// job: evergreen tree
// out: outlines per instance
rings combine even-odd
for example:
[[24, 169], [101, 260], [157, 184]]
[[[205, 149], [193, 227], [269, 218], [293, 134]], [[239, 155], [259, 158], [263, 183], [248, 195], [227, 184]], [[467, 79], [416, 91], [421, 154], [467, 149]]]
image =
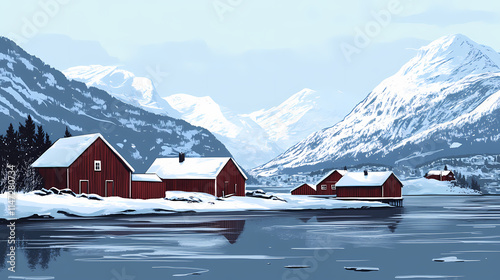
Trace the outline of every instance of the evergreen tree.
[[449, 170], [448, 169], [447, 165], [445, 165], [444, 168], [445, 171]]
[[35, 152], [35, 134], [36, 126], [29, 114], [24, 125], [19, 124], [19, 141], [20, 145], [19, 148], [21, 153], [21, 157], [26, 158], [34, 157], [33, 156]]
[[66, 131], [65, 129], [64, 137], [71, 137], [72, 135], [69, 131], [67, 125], [66, 127]]
[[19, 160], [18, 141], [18, 135], [16, 131], [14, 129], [12, 124], [12, 122], [6, 132], [6, 136], [4, 138], [5, 156], [5, 162], [13, 165], [17, 165]]
[[35, 154], [37, 158], [46, 150], [45, 147], [45, 137], [46, 135], [41, 125], [40, 125], [38, 126], [37, 127], [37, 132], [35, 135]]
[[480, 185], [479, 183], [475, 177], [474, 175], [471, 179], [471, 188], [477, 191], [480, 191], [481, 187], [480, 189]]

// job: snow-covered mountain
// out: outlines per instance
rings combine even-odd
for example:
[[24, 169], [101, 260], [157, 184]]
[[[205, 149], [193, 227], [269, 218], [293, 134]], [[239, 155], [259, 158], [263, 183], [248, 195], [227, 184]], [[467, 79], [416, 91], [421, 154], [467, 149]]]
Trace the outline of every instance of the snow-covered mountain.
[[193, 124], [206, 128], [216, 135], [219, 140], [221, 140], [242, 166], [246, 168], [251, 168], [268, 161], [285, 150], [271, 140], [267, 132], [250, 118], [245, 116], [235, 114], [229, 110], [217, 104], [213, 99], [208, 96], [202, 97], [197, 97], [185, 94], [175, 94], [164, 98], [171, 106], [181, 114], [181, 118]]
[[[29, 54], [7, 38], [0, 37], [0, 127], [8, 128], [9, 123], [22, 123], [29, 113], [35, 122], [42, 125], [54, 140], [62, 136], [67, 125], [74, 135], [99, 132], [131, 163], [138, 172], [144, 171], [155, 158], [161, 156], [175, 156], [179, 151], [194, 156], [230, 156], [229, 150], [206, 129], [192, 125], [183, 120], [175, 119], [165, 115], [157, 115], [120, 101], [104, 91], [77, 81], [69, 80], [59, 71], [47, 65], [36, 57]], [[147, 89], [147, 85], [142, 85], [135, 88]], [[148, 92], [142, 91], [144, 97]]]
[[403, 66], [397, 73], [383, 81], [340, 122], [331, 127], [315, 132], [268, 163], [253, 169], [251, 174], [265, 176], [282, 173], [311, 170], [334, 166], [350, 165], [368, 162], [395, 165], [400, 164], [414, 166], [441, 157], [453, 155], [500, 152], [500, 117], [500, 55], [491, 48], [478, 44], [463, 35], [453, 35], [443, 37], [420, 49], [415, 57]]
[[286, 149], [317, 130], [330, 126], [341, 119], [336, 113], [336, 107], [333, 94], [321, 94], [311, 89], [305, 88], [295, 94], [279, 105], [266, 110], [264, 109], [245, 115], [249, 117], [265, 129], [269, 135], [271, 140], [275, 142], [284, 149]]
[[311, 133], [334, 123], [341, 119], [335, 114], [333, 102], [334, 95], [320, 94], [312, 89], [303, 89], [279, 105], [267, 110], [263, 109], [249, 114], [237, 114], [219, 105], [209, 97], [196, 97], [185, 94], [176, 94], [165, 98], [174, 109], [178, 111], [183, 119], [193, 124], [207, 128], [217, 136], [239, 160], [243, 166], [252, 167], [262, 164], [270, 160]]
[[124, 102], [157, 114], [165, 114], [175, 118], [179, 118], [178, 112], [172, 109], [168, 103], [158, 94], [151, 80], [145, 77], [136, 77], [133, 73], [120, 68], [119, 66], [89, 65], [91, 66], [80, 66], [72, 67], [63, 71], [64, 75], [70, 79], [76, 80], [85, 83], [88, 87], [93, 86], [103, 90], [107, 92], [116, 98]]
[[83, 82], [88, 86], [93, 86], [106, 91], [115, 97], [124, 102], [151, 112], [180, 118], [194, 125], [204, 127], [213, 133], [227, 148], [244, 168], [251, 168], [269, 161], [311, 133], [328, 126], [340, 120], [339, 116], [335, 114], [334, 108], [333, 95], [322, 94], [310, 89], [304, 89], [293, 95], [281, 104], [268, 110], [263, 109], [249, 114], [237, 114], [226, 108], [222, 107], [209, 97], [198, 97], [186, 94], [176, 94], [163, 98], [158, 94], [151, 80], [145, 77], [137, 77], [132, 73], [117, 66], [92, 65], [73, 67], [62, 72], [69, 78]]
[[205, 128], [212, 132], [226, 147], [241, 165], [245, 168], [251, 168], [270, 160], [285, 150], [270, 141], [265, 130], [248, 117], [239, 116], [220, 106], [209, 97], [197, 97], [186, 94], [177, 94], [164, 98], [160, 97], [149, 78], [136, 76], [132, 73], [117, 66], [110, 66], [92, 65], [73, 67], [62, 72], [69, 78], [82, 82], [89, 86], [93, 86], [106, 91], [121, 101], [153, 113], [181, 118], [191, 124]]

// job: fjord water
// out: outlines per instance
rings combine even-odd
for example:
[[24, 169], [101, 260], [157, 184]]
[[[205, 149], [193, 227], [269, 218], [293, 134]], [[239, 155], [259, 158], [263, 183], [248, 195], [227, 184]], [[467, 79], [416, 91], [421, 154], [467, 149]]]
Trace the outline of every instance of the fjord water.
[[[17, 232], [18, 243], [16, 273], [9, 272], [6, 261], [7, 245], [4, 240], [0, 245], [1, 279], [107, 279], [122, 280], [190, 278], [199, 279], [427, 279], [498, 279], [498, 266], [500, 262], [500, 196], [434, 196], [430, 197], [406, 197], [404, 208], [307, 211], [227, 213], [206, 215], [194, 214], [136, 215], [87, 219], [18, 221]], [[455, 257], [461, 262], [437, 262], [432, 259]], [[380, 269], [366, 272], [345, 269], [345, 267]]]

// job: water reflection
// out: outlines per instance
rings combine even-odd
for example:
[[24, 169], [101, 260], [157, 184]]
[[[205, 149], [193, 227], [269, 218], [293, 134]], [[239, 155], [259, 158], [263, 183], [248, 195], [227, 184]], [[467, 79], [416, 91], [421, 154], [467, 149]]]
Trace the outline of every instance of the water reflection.
[[[231, 218], [221, 221], [220, 217], [185, 215], [174, 215], [170, 216], [145, 216], [109, 217], [90, 219], [58, 220], [21, 220], [17, 222], [16, 242], [18, 254], [23, 253], [26, 258], [25, 266], [32, 270], [47, 269], [51, 261], [55, 261], [61, 255], [61, 251], [71, 250], [73, 255], [85, 257], [91, 256], [100, 258], [117, 259], [134, 259], [134, 255], [139, 259], [167, 256], [186, 255], [191, 250], [190, 254], [196, 254], [203, 253], [204, 248], [219, 247], [235, 244], [244, 229], [246, 220]], [[0, 243], [0, 264], [2, 269], [6, 268], [7, 256], [9, 244], [5, 241]], [[224, 242], [216, 236], [223, 238]]]

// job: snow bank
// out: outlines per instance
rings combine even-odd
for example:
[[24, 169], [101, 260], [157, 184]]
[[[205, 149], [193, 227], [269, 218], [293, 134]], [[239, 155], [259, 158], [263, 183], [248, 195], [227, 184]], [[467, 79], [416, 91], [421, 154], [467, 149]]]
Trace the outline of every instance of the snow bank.
[[434, 180], [432, 179], [420, 178], [411, 180], [403, 181], [403, 195], [480, 195], [481, 193], [471, 189], [467, 189], [454, 186], [451, 182]]
[[[219, 198], [203, 193], [166, 192], [167, 199], [129, 199], [118, 197], [105, 197], [100, 200], [95, 200], [82, 196], [73, 196], [69, 194], [54, 194], [42, 196], [31, 193], [17, 193], [16, 198], [16, 218], [30, 217], [35, 215], [59, 218], [80, 216], [84, 217], [103, 216], [117, 214], [145, 214], [167, 212], [184, 212], [188, 211], [201, 212], [215, 212], [261, 210], [295, 210], [318, 209], [338, 209], [380, 207], [388, 207], [388, 205], [380, 202], [344, 201], [329, 199], [295, 196], [288, 194], [277, 194], [286, 201], [259, 198], [255, 197], [239, 197]], [[7, 212], [8, 193], [0, 194], [0, 219], [12, 219]]]

